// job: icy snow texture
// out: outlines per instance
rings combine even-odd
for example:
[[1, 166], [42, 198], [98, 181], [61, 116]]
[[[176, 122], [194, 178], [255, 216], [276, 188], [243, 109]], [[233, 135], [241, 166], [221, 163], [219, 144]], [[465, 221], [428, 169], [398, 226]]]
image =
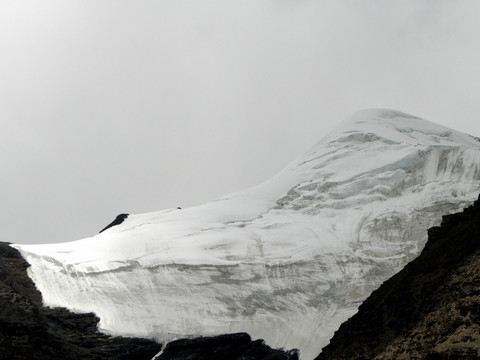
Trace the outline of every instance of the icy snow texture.
[[364, 110], [346, 119], [338, 129], [323, 139], [304, 155], [271, 180], [249, 190], [229, 195], [201, 206], [129, 216], [123, 223], [93, 237], [69, 243], [41, 245], [15, 245], [31, 265], [29, 272], [48, 306], [63, 306], [78, 312], [95, 312], [101, 319], [100, 328], [107, 333], [155, 338], [165, 341], [177, 338], [245, 331], [274, 347], [299, 348], [303, 359], [312, 359], [328, 341], [340, 324], [356, 312], [358, 306], [371, 292], [416, 256], [426, 242], [426, 228], [438, 224], [443, 214], [459, 210], [474, 201], [480, 189], [480, 143], [473, 137], [400, 112], [389, 110]]

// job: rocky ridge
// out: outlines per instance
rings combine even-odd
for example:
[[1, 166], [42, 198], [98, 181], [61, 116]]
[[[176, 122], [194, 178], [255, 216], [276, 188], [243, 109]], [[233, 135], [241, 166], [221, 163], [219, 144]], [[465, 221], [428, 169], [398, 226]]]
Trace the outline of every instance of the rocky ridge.
[[432, 360], [455, 359], [480, 359], [480, 197], [475, 203], [460, 213], [444, 216], [440, 227], [430, 228], [428, 242], [419, 257], [410, 263], [400, 272], [387, 281], [360, 306], [358, 313], [343, 324], [316, 360], [367, 359], [427, 359]]
[[190, 339], [184, 339], [173, 341], [167, 344], [165, 348], [160, 355], [155, 358], [155, 360], [226, 360], [298, 360], [298, 352], [296, 349], [288, 351], [270, 348], [261, 339], [253, 341], [249, 335], [245, 333], [236, 333], [216, 336], [212, 337], [205, 337]]
[[42, 306], [42, 296], [28, 276], [26, 271], [29, 265], [14, 248], [10, 247], [8, 243], [0, 243], [0, 359], [17, 360], [29, 359], [44, 360], [69, 359], [73, 360], [98, 359], [120, 359], [124, 360], [133, 359], [150, 359], [161, 350], [161, 345], [151, 340], [119, 337], [111, 337], [97, 332], [98, 319], [93, 313], [75, 314], [63, 308], [47, 308]]

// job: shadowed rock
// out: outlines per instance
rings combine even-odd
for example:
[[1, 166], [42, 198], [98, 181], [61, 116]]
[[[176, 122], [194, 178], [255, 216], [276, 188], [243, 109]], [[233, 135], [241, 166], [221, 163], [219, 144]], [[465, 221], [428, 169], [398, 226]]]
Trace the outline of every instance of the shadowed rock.
[[427, 359], [432, 360], [455, 359], [480, 359], [480, 198], [473, 204], [460, 213], [444, 216], [440, 227], [433, 227], [428, 231], [429, 239], [419, 257], [407, 265], [404, 269], [387, 281], [360, 306], [358, 313], [343, 324], [316, 360], [369, 359]]
[[93, 313], [75, 314], [63, 308], [43, 308], [41, 295], [27, 274], [28, 263], [23, 259], [18, 251], [5, 243], [0, 243], [0, 360], [19, 360], [29, 359], [42, 360], [75, 360], [98, 359], [133, 360], [150, 359], [161, 349], [162, 345], [150, 340], [132, 338], [112, 337], [97, 332], [98, 319]]
[[128, 218], [129, 214], [124, 213], [117, 215], [117, 216], [113, 222], [112, 222], [99, 232], [100, 233], [112, 227], [120, 224], [123, 223], [126, 218]]
[[223, 360], [227, 359], [232, 360], [298, 360], [298, 354], [297, 350], [284, 351], [282, 350], [275, 350], [266, 345], [263, 340], [252, 341], [250, 336], [245, 333], [237, 333], [211, 337], [206, 337], [191, 339], [184, 339], [175, 341], [168, 343], [161, 355], [155, 358], [158, 360], [182, 360], [186, 359], [193, 360], [201, 360], [205, 359], [212, 360]]

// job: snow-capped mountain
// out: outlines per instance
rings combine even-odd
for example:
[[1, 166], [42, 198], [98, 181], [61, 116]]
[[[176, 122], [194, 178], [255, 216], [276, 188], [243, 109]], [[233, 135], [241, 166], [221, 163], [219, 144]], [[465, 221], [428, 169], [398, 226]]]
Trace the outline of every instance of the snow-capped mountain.
[[157, 338], [163, 341], [190, 336], [209, 335], [244, 331], [256, 338], [263, 338], [271, 347], [299, 348], [302, 359], [313, 359], [326, 344], [340, 324], [356, 312], [359, 305], [374, 289], [418, 255], [427, 238], [427, 228], [439, 224], [442, 215], [457, 211], [473, 202], [480, 192], [480, 142], [476, 138], [397, 111], [389, 110], [364, 110], [349, 117], [334, 131], [272, 179], [256, 187], [224, 197], [203, 205], [186, 209], [173, 209], [138, 215], [130, 215], [124, 222], [90, 238], [68, 243], [40, 245], [15, 245], [30, 264], [29, 274], [42, 294], [46, 306], [62, 306], [78, 312], [95, 312], [100, 318], [100, 330], [113, 334]]

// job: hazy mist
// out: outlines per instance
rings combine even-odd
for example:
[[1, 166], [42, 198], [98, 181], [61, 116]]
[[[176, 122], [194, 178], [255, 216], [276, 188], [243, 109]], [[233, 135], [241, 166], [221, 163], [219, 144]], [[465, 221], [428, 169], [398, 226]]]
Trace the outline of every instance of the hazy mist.
[[180, 206], [192, 206], [265, 181], [319, 140], [348, 114], [363, 108], [380, 107], [397, 109], [475, 135], [480, 136], [480, 1], [403, 0], [397, 1], [245, 0], [168, 0], [164, 1], [82, 0], [0, 0], [0, 150], [1, 172], [0, 240], [21, 243], [67, 242], [96, 234], [120, 212], [139, 213]]

